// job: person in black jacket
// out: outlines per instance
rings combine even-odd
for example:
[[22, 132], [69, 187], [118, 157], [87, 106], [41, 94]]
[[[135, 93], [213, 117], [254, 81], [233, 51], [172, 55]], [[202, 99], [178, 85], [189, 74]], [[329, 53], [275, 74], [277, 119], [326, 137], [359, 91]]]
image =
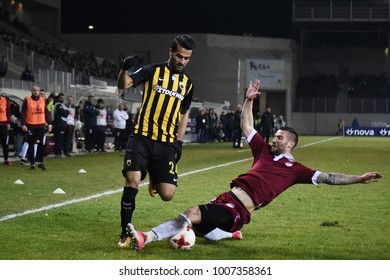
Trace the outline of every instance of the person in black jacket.
[[34, 73], [32, 71], [30, 66], [28, 65], [26, 65], [25, 69], [22, 73], [21, 76], [21, 80], [30, 81], [34, 82], [35, 78], [34, 80]]
[[14, 145], [14, 157], [20, 157], [22, 153], [22, 147], [24, 139], [24, 134], [22, 130], [20, 120], [21, 116], [20, 107], [14, 100], [10, 99], [11, 120], [11, 128], [13, 129], [15, 138]]
[[0, 62], [0, 77], [5, 77], [7, 75], [8, 67], [7, 57], [4, 55], [2, 55]]
[[241, 104], [237, 104], [237, 109], [234, 113], [233, 135], [233, 148], [242, 148], [242, 131], [240, 127], [241, 116], [242, 108]]
[[53, 119], [55, 146], [55, 158], [59, 158], [63, 157], [63, 151], [65, 154], [65, 131], [67, 127], [67, 118], [69, 114], [69, 110], [68, 109], [64, 103], [65, 99], [65, 97], [63, 93], [59, 93], [58, 96], [54, 105], [54, 121]]
[[271, 112], [271, 108], [269, 107], [267, 107], [265, 112], [262, 115], [260, 124], [262, 128], [263, 138], [266, 142], [267, 143], [269, 143], [269, 140], [272, 136], [273, 138], [274, 120], [273, 115]]
[[92, 152], [94, 148], [95, 144], [96, 127], [97, 123], [97, 116], [100, 112], [96, 107], [94, 103], [94, 97], [93, 95], [89, 95], [87, 100], [84, 104], [83, 110], [84, 122], [85, 147], [86, 152]]

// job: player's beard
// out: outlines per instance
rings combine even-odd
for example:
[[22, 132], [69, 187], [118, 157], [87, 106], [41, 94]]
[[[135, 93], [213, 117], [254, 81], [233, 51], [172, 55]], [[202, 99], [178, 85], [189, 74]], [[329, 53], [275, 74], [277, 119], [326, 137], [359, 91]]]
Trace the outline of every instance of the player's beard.
[[179, 62], [176, 62], [174, 58], [172, 57], [171, 56], [168, 62], [169, 67], [176, 72], [181, 73], [183, 71], [184, 67], [184, 65]]

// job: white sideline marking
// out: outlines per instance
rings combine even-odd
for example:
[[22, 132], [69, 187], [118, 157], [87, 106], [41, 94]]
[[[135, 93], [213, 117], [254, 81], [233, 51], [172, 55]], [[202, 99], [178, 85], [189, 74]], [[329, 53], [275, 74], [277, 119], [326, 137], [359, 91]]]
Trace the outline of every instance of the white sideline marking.
[[[86, 197], [75, 199], [70, 200], [60, 203], [44, 206], [40, 208], [28, 210], [20, 213], [11, 214], [4, 216], [0, 217], [0, 222], [23, 216], [57, 208], [76, 203], [85, 201], [120, 192], [124, 189], [121, 188], [117, 190], [108, 191], [100, 193]], [[222, 167], [254, 159], [252, 157], [244, 159], [235, 161], [217, 165], [209, 167], [188, 172], [181, 174], [180, 177], [190, 175], [201, 172], [208, 171], [213, 169]], [[297, 149], [306, 147], [322, 143], [340, 138], [341, 136], [335, 137], [307, 144], [297, 147]], [[143, 186], [148, 185], [149, 182], [144, 182], [139, 185], [140, 187]], [[247, 150], [241, 150], [244, 151], [249, 151]]]
[[297, 148], [295, 149], [302, 148], [310, 146], [317, 144], [318, 144], [334, 140], [344, 137], [342, 136], [336, 136], [338, 137], [334, 137], [326, 139], [316, 142], [310, 143], [297, 147]]

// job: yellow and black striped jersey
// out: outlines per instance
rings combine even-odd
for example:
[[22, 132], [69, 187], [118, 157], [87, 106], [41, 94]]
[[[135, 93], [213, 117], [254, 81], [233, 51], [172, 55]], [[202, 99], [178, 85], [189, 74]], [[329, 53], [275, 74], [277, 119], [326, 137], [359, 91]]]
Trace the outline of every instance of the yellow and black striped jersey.
[[133, 133], [147, 137], [153, 140], [172, 143], [176, 140], [180, 115], [180, 110], [189, 110], [191, 103], [194, 89], [194, 85], [188, 76], [184, 72], [178, 73], [169, 68], [166, 63], [159, 64], [150, 64], [138, 70], [130, 75], [133, 80], [134, 87], [144, 83], [144, 89], [142, 102], [135, 127]]

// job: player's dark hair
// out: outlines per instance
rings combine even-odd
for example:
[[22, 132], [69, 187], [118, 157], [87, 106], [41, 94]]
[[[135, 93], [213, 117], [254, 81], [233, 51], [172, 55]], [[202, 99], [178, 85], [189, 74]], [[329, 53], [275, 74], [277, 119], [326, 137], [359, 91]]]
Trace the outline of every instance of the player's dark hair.
[[179, 45], [187, 50], [194, 50], [195, 46], [195, 43], [193, 38], [189, 35], [185, 34], [181, 34], [181, 35], [176, 36], [172, 42], [172, 44], [171, 48], [173, 52], [176, 52]]
[[291, 139], [295, 142], [294, 149], [297, 146], [298, 142], [298, 135], [297, 131], [293, 128], [289, 127], [282, 127], [278, 129], [281, 130], [289, 132], [292, 135], [293, 139]]

